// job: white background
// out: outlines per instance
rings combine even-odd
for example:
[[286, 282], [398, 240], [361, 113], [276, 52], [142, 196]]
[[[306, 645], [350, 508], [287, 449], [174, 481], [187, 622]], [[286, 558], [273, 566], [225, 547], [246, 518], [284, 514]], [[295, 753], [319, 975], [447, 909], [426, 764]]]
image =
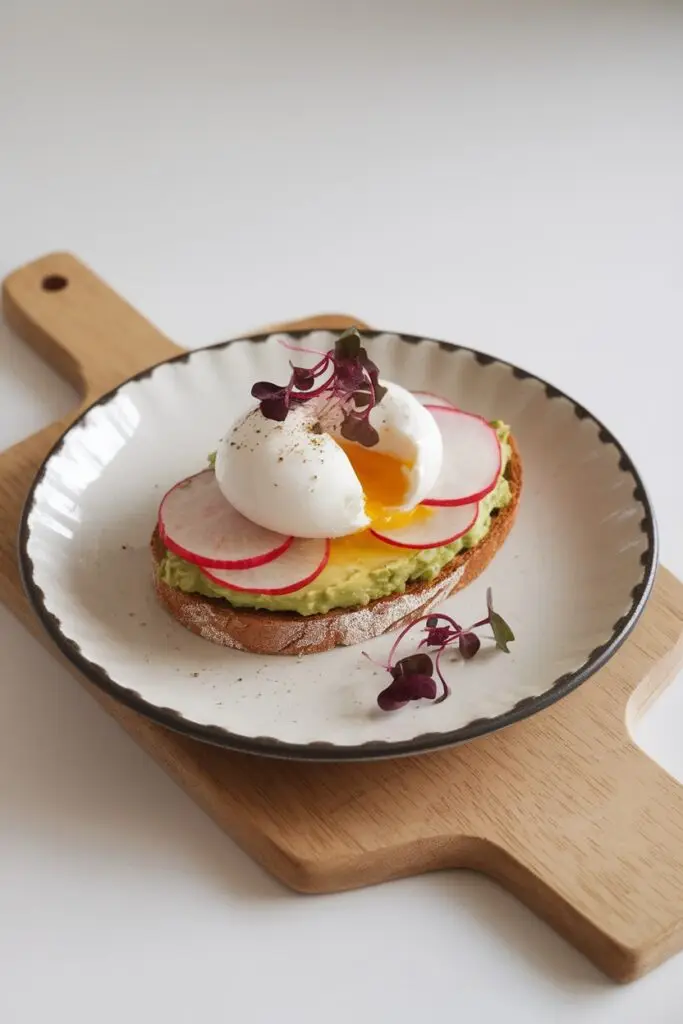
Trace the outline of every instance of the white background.
[[[672, 2], [479, 3], [451, 0], [231, 3], [226, 0], [0, 1], [0, 275], [54, 248], [74, 250], [175, 340], [194, 347], [285, 317], [343, 309], [378, 326], [468, 341], [545, 375], [597, 413], [620, 437], [642, 470], [658, 513], [664, 563], [683, 576], [683, 489], [678, 425], [683, 354], [683, 6]], [[197, 809], [0, 608], [0, 1021], [5, 1024], [229, 1020], [252, 1024], [443, 1019], [563, 1022], [681, 1022], [683, 960], [677, 958], [634, 986], [618, 989], [507, 894], [475, 875], [448, 873], [339, 896], [306, 898], [291, 894], [257, 868]], [[0, 327], [0, 447], [20, 438], [70, 408], [70, 391]], [[638, 739], [670, 770], [683, 777], [683, 691], [674, 685], [641, 726]]]

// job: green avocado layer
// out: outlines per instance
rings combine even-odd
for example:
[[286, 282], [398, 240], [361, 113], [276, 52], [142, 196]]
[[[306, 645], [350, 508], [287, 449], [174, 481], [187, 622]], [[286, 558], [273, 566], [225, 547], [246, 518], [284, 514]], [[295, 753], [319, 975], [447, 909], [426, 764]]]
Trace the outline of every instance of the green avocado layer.
[[496, 487], [480, 504], [478, 517], [470, 531], [454, 542], [442, 547], [412, 552], [390, 546], [367, 534], [333, 543], [330, 561], [321, 574], [309, 585], [295, 592], [276, 596], [241, 592], [225, 589], [211, 582], [198, 567], [167, 550], [159, 566], [159, 576], [165, 583], [182, 591], [225, 600], [234, 607], [278, 611], [296, 612], [305, 616], [327, 612], [333, 609], [363, 606], [378, 598], [405, 591], [407, 583], [431, 580], [462, 551], [474, 546], [484, 538], [490, 527], [492, 513], [507, 506], [511, 499], [511, 490], [505, 474], [510, 458], [509, 427], [498, 420], [491, 424], [496, 428], [502, 449], [502, 469]]

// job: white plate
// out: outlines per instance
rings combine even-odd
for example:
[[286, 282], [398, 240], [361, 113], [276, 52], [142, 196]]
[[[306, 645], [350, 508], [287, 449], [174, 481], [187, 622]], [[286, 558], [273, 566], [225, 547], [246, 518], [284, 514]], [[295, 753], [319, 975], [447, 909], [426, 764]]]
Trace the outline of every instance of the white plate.
[[[500, 553], [478, 581], [442, 605], [460, 621], [480, 619], [487, 586], [493, 587], [495, 604], [517, 633], [511, 654], [483, 653], [469, 663], [449, 663], [453, 695], [443, 703], [413, 703], [393, 714], [379, 711], [375, 697], [388, 681], [354, 646], [300, 659], [246, 654], [213, 645], [184, 630], [157, 604], [152, 590], [149, 541], [161, 495], [176, 481], [200, 468], [235, 414], [250, 402], [250, 385], [258, 379], [287, 379], [289, 355], [276, 341], [283, 335], [241, 340], [191, 352], [131, 379], [91, 407], [62, 437], [42, 466], [26, 503], [19, 542], [26, 592], [47, 629], [68, 657], [98, 686], [156, 721], [197, 738], [232, 748], [268, 755], [332, 760], [394, 756], [447, 746], [496, 729], [542, 709], [584, 681], [612, 655], [639, 617], [651, 588], [656, 566], [656, 531], [651, 507], [637, 472], [619, 442], [583, 408], [533, 375], [486, 355], [439, 341], [366, 331], [370, 352], [385, 377], [413, 389], [438, 392], [462, 408], [510, 423], [520, 448], [525, 472], [525, 486], [516, 525]], [[336, 336], [325, 331], [296, 333], [303, 346], [327, 350]], [[393, 638], [386, 635], [363, 646], [377, 660], [386, 657]]]

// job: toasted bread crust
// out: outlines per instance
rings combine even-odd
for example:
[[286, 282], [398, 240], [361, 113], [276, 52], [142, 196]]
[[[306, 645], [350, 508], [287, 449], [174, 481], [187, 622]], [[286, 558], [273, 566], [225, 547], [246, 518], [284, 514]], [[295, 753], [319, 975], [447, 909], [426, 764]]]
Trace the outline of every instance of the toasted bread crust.
[[159, 578], [158, 567], [165, 552], [156, 528], [151, 541], [154, 585], [158, 599], [174, 618], [188, 629], [208, 640], [235, 649], [263, 654], [302, 655], [365, 642], [390, 630], [398, 629], [418, 619], [451, 594], [467, 586], [484, 571], [504, 542], [514, 524], [522, 488], [522, 463], [515, 441], [510, 437], [512, 456], [508, 472], [512, 493], [512, 502], [496, 516], [487, 535], [479, 544], [461, 553], [431, 581], [409, 584], [404, 592], [377, 599], [364, 607], [332, 610], [328, 613], [305, 616], [292, 612], [274, 612], [233, 608], [224, 600], [181, 591], [168, 585]]

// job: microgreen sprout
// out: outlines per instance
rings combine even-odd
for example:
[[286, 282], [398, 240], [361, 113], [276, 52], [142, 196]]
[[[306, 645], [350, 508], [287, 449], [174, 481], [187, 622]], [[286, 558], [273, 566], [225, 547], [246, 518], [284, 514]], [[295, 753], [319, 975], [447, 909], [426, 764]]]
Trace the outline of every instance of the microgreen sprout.
[[[381, 709], [387, 711], [397, 710], [413, 700], [430, 699], [438, 703], [446, 699], [451, 692], [441, 667], [441, 659], [444, 652], [450, 646], [457, 644], [462, 660], [472, 660], [481, 649], [481, 640], [474, 630], [489, 626], [497, 649], [509, 654], [509, 643], [515, 639], [513, 631], [503, 618], [493, 607], [491, 588], [486, 593], [487, 616], [464, 629], [451, 616], [441, 613], [435, 613], [423, 616], [403, 629], [392, 645], [386, 665], [379, 665], [391, 675], [391, 682], [378, 694], [377, 703]], [[432, 648], [432, 655], [421, 651], [395, 661], [397, 649], [405, 637], [420, 624], [424, 622], [423, 631], [424, 635], [417, 648]]]
[[369, 419], [371, 411], [384, 397], [386, 390], [379, 382], [379, 370], [368, 356], [357, 328], [352, 327], [338, 336], [334, 348], [323, 354], [281, 342], [285, 347], [294, 351], [305, 351], [322, 357], [310, 368], [295, 366], [290, 360], [291, 374], [287, 385], [279, 385], [265, 381], [255, 383], [251, 390], [251, 395], [259, 401], [262, 414], [270, 420], [284, 421], [293, 406], [317, 399], [316, 412], [321, 423], [338, 426], [342, 437], [369, 447], [378, 443], [379, 436]]

